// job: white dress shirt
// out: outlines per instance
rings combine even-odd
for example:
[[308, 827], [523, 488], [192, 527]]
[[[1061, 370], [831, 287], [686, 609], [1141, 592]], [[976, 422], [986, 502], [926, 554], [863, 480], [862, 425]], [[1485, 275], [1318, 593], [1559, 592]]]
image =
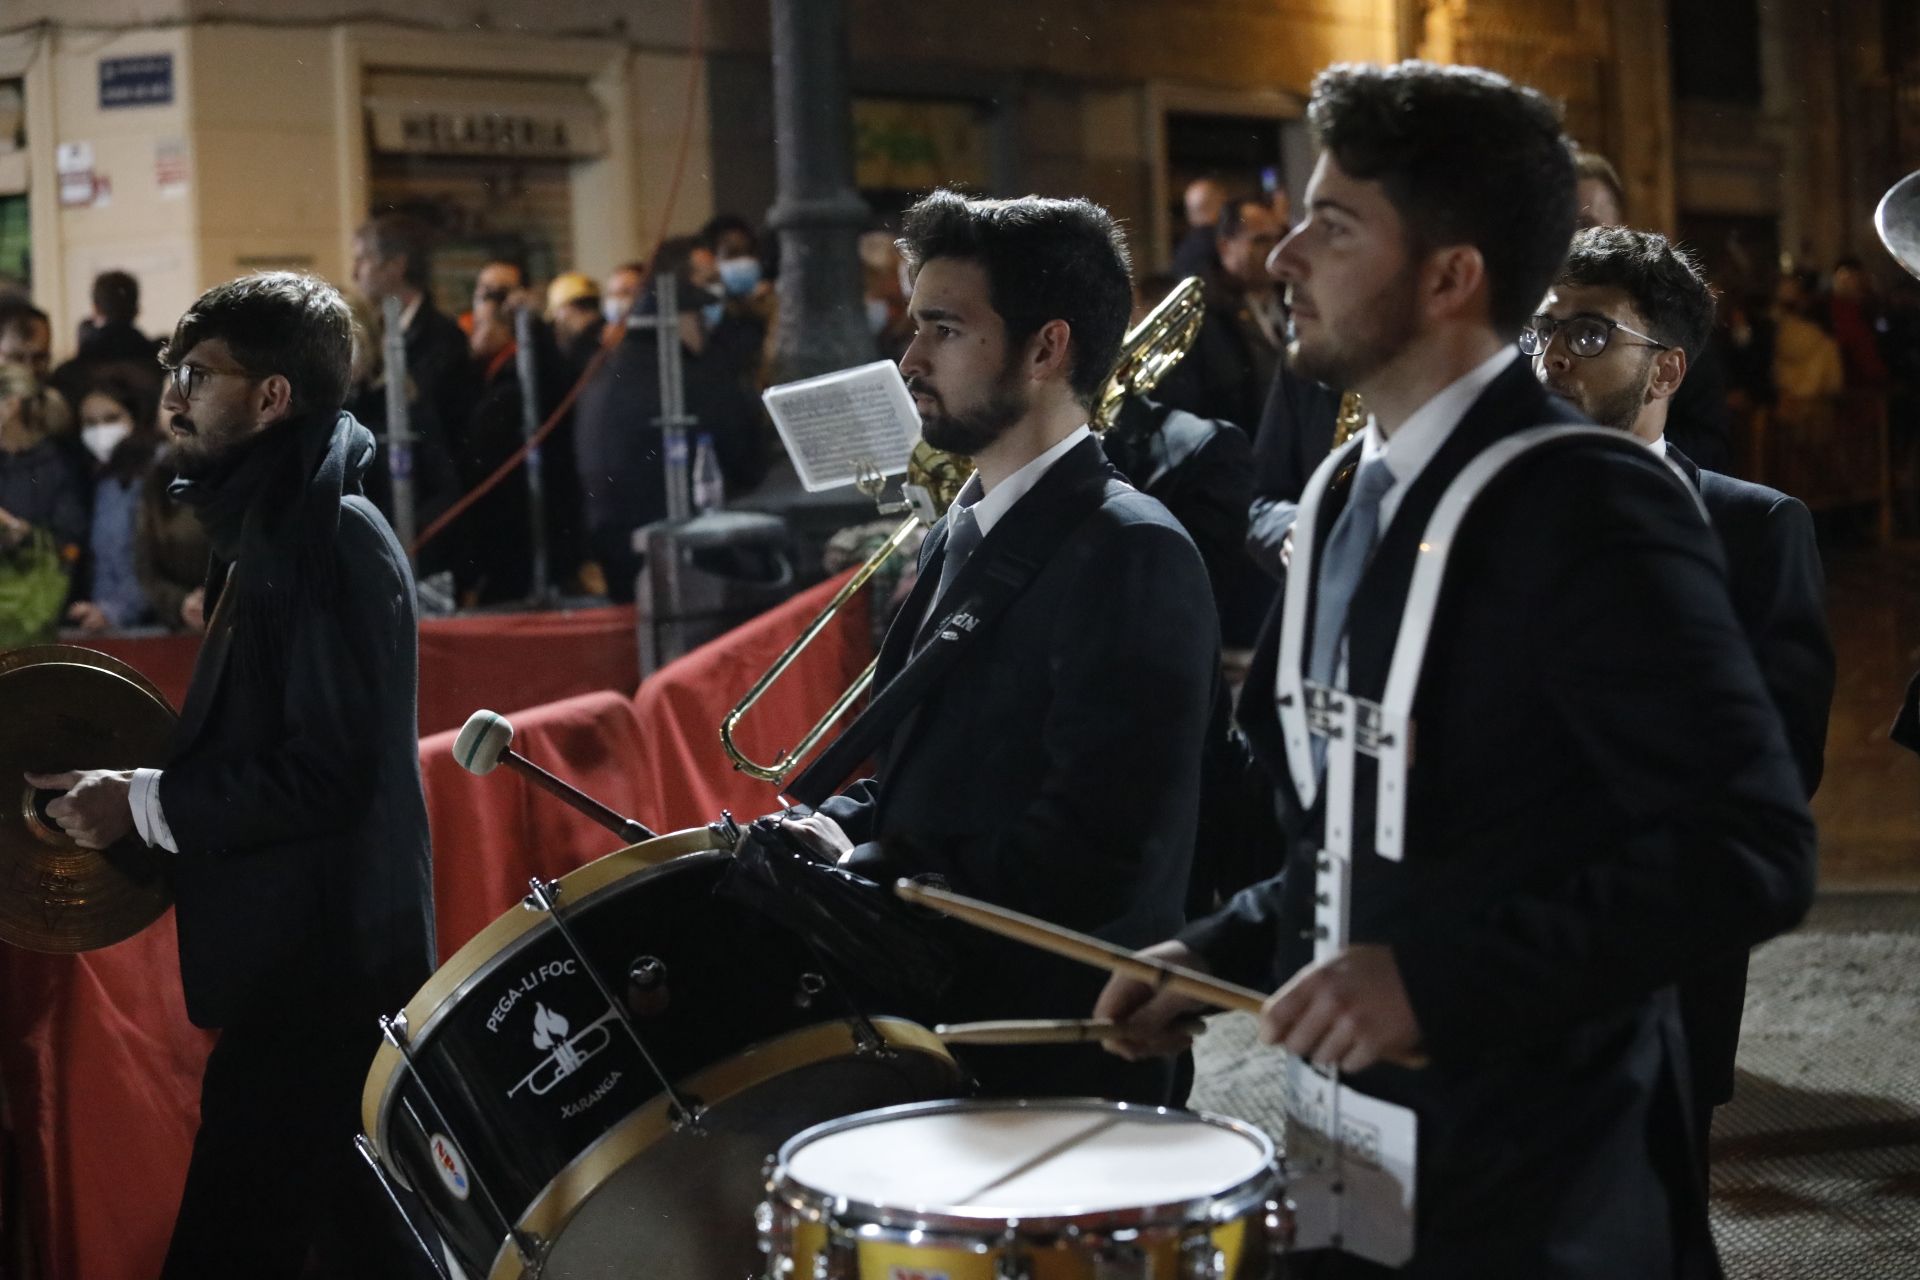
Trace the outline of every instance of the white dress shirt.
[[[1044, 474], [1081, 442], [1091, 437], [1090, 427], [1084, 423], [1053, 446], [1024, 465], [989, 492], [985, 492], [977, 470], [966, 480], [953, 502], [954, 509], [966, 508], [970, 510], [984, 540], [995, 524], [1023, 497], [1034, 488]], [[938, 608], [939, 600], [929, 601], [927, 613], [921, 620], [922, 625]]]

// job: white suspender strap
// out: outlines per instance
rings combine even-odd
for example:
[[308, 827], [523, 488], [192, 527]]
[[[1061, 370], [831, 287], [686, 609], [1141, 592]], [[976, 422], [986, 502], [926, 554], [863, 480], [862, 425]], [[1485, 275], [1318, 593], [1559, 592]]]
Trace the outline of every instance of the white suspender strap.
[[1417, 691], [1431, 627], [1451, 553], [1461, 524], [1482, 492], [1511, 463], [1533, 449], [1554, 442], [1584, 437], [1622, 447], [1643, 448], [1620, 431], [1588, 426], [1537, 427], [1499, 440], [1476, 456], [1452, 482], [1431, 514], [1419, 547], [1374, 732], [1359, 735], [1373, 740], [1379, 766], [1374, 843], [1379, 856], [1398, 861], [1404, 854], [1408, 770], [1411, 762], [1412, 705]]
[[1274, 695], [1290, 773], [1303, 810], [1314, 807], [1318, 785], [1311, 749], [1307, 701], [1303, 678], [1306, 614], [1315, 571], [1318, 510], [1334, 477], [1347, 462], [1357, 458], [1365, 437], [1358, 435], [1345, 446], [1330, 452], [1314, 471], [1302, 495], [1292, 529], [1292, 549], [1286, 582]]

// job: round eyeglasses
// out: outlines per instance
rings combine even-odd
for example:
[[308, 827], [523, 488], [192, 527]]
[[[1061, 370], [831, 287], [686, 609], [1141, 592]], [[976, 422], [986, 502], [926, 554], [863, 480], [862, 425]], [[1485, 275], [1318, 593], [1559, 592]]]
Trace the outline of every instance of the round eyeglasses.
[[1536, 313], [1518, 334], [1518, 345], [1523, 354], [1533, 357], [1544, 355], [1557, 333], [1564, 333], [1567, 350], [1576, 357], [1593, 358], [1602, 354], [1612, 342], [1615, 329], [1643, 341], [1621, 345], [1644, 346], [1659, 350], [1668, 350], [1672, 347], [1611, 318], [1580, 314], [1562, 320]]

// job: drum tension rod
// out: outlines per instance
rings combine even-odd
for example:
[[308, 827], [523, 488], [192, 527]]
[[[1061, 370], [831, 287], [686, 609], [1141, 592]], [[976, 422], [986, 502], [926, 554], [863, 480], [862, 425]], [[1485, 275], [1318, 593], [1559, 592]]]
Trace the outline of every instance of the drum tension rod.
[[439, 1280], [451, 1280], [447, 1269], [402, 1201], [398, 1189], [388, 1174], [368, 1138], [357, 1133], [353, 1139], [356, 1150], [376, 1177], [393, 1207], [405, 1224], [413, 1240], [427, 1259]]
[[668, 1075], [660, 1067], [644, 1042], [623, 1000], [619, 999], [579, 943], [559, 906], [559, 881], [545, 881], [537, 876], [529, 879], [530, 893], [525, 903], [546, 912], [560, 935], [630, 1038], [649, 1072], [656, 1077], [669, 1104], [670, 1119], [675, 1129], [702, 1132], [701, 1124], [705, 1109], [698, 1099], [683, 1098]]
[[473, 1148], [464, 1143], [440, 1106], [417, 1061], [408, 1034], [407, 1016], [404, 1011], [396, 1016], [380, 1016], [379, 1025], [385, 1039], [400, 1052], [430, 1111], [433, 1121], [458, 1150], [467, 1155], [468, 1174], [505, 1233], [512, 1241], [526, 1268], [537, 1276], [543, 1264], [544, 1245], [537, 1236], [521, 1229], [504, 1211], [471, 1155]]

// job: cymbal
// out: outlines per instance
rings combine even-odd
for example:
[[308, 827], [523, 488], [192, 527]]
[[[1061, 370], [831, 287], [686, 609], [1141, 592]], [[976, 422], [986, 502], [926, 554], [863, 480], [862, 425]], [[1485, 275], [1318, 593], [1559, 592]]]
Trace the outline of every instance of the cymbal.
[[0, 940], [35, 951], [65, 953], [91, 950], [123, 941], [159, 918], [172, 901], [163, 858], [133, 835], [104, 851], [79, 848], [46, 816], [45, 805], [59, 795], [27, 786], [22, 773], [153, 767], [163, 763], [175, 720], [175, 713], [151, 683], [116, 658], [75, 646], [51, 645], [0, 653]]
[[1916, 172], [1895, 183], [1883, 196], [1875, 211], [1874, 220], [1876, 230], [1891, 255], [1910, 274], [1920, 277], [1920, 172]]

